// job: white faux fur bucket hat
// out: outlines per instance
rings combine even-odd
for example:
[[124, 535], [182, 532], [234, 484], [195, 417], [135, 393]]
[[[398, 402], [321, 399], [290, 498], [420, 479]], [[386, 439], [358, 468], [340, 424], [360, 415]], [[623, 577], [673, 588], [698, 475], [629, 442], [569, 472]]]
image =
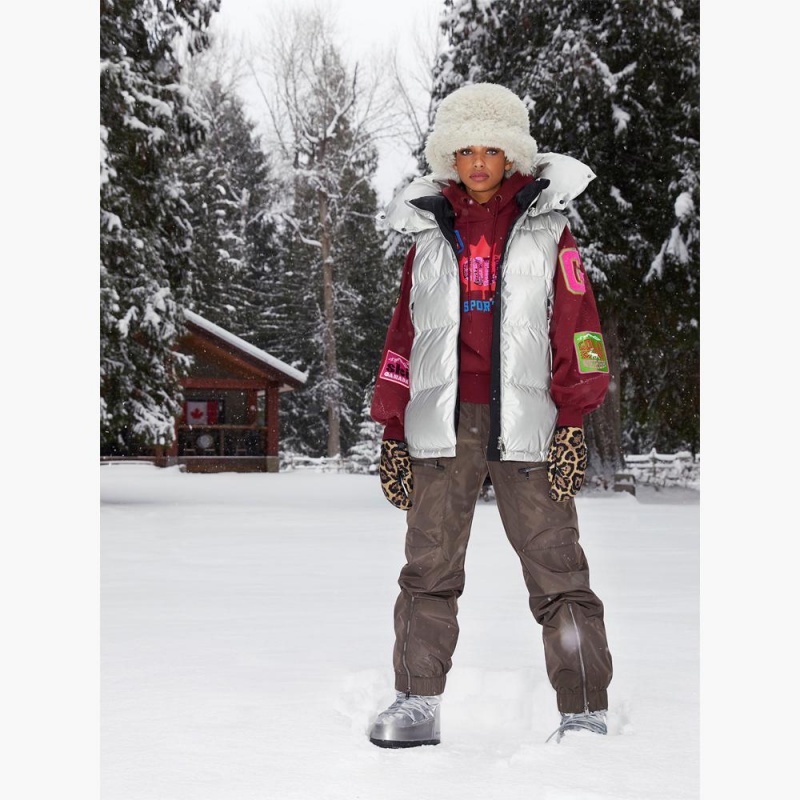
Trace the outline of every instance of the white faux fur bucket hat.
[[498, 84], [480, 83], [461, 87], [443, 99], [436, 112], [433, 129], [426, 142], [424, 154], [435, 177], [459, 180], [454, 165], [454, 155], [457, 150], [470, 146], [495, 147], [502, 149], [509, 160], [514, 162], [511, 172], [519, 172], [524, 175], [532, 174], [538, 145], [530, 133], [528, 111], [521, 99], [510, 90]]

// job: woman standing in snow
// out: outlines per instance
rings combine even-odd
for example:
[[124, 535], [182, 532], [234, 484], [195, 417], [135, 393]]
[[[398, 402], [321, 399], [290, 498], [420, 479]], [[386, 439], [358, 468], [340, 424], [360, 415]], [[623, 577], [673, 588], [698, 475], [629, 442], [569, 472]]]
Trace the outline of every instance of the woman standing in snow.
[[384, 426], [380, 472], [384, 494], [397, 507], [407, 511], [406, 565], [401, 570], [395, 616], [394, 672], [397, 700], [375, 720], [369, 740], [381, 747], [406, 747], [440, 742], [440, 702], [458, 637], [457, 600], [464, 588], [464, 561], [475, 504], [488, 472], [507, 537], [520, 558], [534, 618], [542, 625], [546, 664], [562, 718], [557, 735], [574, 728], [606, 733], [607, 688], [613, 674], [600, 601], [590, 588], [587, 562], [579, 541], [574, 496], [582, 486], [587, 460], [582, 417], [601, 405], [608, 387], [609, 370], [593, 294], [562, 210], [595, 177], [589, 168], [568, 156], [537, 153], [524, 103], [507, 88], [487, 83], [461, 87], [442, 101], [424, 151], [433, 174], [414, 181], [387, 207], [385, 223], [415, 237], [404, 267], [400, 297], [389, 327], [372, 406], [372, 417]]

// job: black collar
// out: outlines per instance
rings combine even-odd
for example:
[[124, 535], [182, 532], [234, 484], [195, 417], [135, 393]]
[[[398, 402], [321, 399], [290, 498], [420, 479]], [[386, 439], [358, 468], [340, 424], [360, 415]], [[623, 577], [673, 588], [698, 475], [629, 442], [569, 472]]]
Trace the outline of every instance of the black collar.
[[518, 192], [515, 199], [520, 210], [526, 210], [535, 202], [541, 192], [550, 185], [550, 179], [538, 178], [525, 186]]

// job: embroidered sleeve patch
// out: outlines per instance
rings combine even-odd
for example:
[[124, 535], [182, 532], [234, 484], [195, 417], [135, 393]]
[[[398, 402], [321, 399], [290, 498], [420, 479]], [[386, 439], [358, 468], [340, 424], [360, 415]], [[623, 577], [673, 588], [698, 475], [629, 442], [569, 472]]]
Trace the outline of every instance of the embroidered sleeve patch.
[[586, 286], [582, 264], [578, 251], [573, 248], [566, 248], [559, 253], [559, 261], [567, 289], [574, 294], [585, 294], [586, 290]]
[[574, 343], [578, 360], [578, 372], [583, 373], [591, 373], [596, 372], [609, 373], [609, 367], [603, 339], [601, 333], [591, 332], [579, 332], [574, 335]]
[[391, 351], [387, 351], [387, 353], [380, 371], [379, 377], [389, 381], [395, 382], [409, 388], [409, 363], [407, 359]]

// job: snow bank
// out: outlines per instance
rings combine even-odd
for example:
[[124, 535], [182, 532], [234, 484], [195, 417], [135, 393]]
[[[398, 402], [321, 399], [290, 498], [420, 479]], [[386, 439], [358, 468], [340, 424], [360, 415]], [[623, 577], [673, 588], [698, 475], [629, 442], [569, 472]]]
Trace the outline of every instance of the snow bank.
[[301, 470], [267, 475], [199, 475], [129, 463], [102, 467], [102, 785], [104, 800], [357, 800], [406, 800], [417, 797], [451, 800], [687, 800], [699, 792], [698, 671], [698, 505], [696, 495], [666, 504], [667, 489], [645, 501], [625, 494], [580, 498], [581, 537], [591, 565], [593, 585], [603, 600], [616, 674], [610, 688], [609, 737], [577, 735], [558, 744], [544, 742], [558, 722], [554, 693], [545, 675], [540, 630], [530, 616], [519, 565], [504, 536], [495, 504], [478, 504], [467, 562], [467, 588], [460, 602], [461, 635], [443, 706], [443, 744], [400, 752], [374, 748], [365, 736], [373, 716], [391, 700], [392, 611], [403, 554], [404, 516], [384, 500], [375, 477]]

